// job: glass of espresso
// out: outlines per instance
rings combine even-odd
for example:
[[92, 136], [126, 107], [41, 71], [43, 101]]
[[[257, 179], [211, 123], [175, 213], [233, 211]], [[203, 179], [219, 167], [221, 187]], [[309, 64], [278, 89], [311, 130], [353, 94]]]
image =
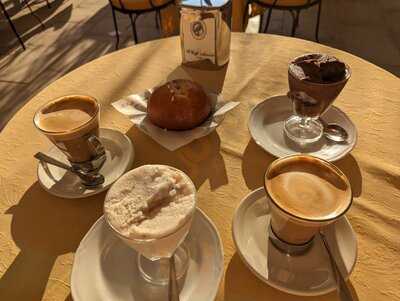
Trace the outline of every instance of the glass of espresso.
[[303, 55], [294, 59], [289, 65], [288, 74], [289, 89], [288, 96], [291, 100], [293, 105], [293, 115], [286, 120], [284, 126], [284, 132], [291, 140], [301, 145], [317, 142], [322, 137], [323, 131], [323, 126], [319, 119], [330, 107], [342, 90], [346, 84], [351, 75], [350, 67], [336, 58], [328, 55], [315, 53]]
[[73, 168], [86, 172], [94, 172], [98, 171], [105, 161], [105, 151], [99, 139], [99, 123], [100, 107], [98, 102], [93, 98], [89, 96], [78, 95], [62, 96], [46, 104], [37, 111], [34, 117], [34, 124], [42, 133], [64, 153], [71, 164]]
[[312, 156], [299, 154], [290, 156], [275, 160], [269, 167], [265, 175], [265, 190], [270, 199], [271, 217], [271, 228], [274, 235], [283, 242], [290, 245], [305, 245], [311, 242], [315, 234], [323, 227], [335, 221], [344, 214], [350, 208], [352, 201], [352, 192], [350, 184], [344, 173], [331, 163]]

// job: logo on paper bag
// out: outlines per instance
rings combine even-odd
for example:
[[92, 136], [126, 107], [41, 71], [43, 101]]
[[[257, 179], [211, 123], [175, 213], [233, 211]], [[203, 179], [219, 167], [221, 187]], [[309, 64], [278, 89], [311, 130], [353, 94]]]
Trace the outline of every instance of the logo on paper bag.
[[204, 22], [200, 20], [198, 21], [192, 22], [190, 27], [191, 33], [194, 39], [201, 40], [206, 36], [206, 26]]

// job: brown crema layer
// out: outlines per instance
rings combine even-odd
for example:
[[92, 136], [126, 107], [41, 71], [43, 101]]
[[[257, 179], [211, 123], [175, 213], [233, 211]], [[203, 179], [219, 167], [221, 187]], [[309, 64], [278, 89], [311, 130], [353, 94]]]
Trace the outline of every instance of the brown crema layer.
[[351, 196], [351, 190], [344, 177], [335, 170], [314, 160], [305, 158], [293, 158], [286, 161], [280, 162], [269, 174], [265, 180], [268, 191], [271, 197], [278, 206], [290, 214], [303, 219], [320, 220], [333, 218], [341, 214], [348, 206]]
[[96, 113], [96, 104], [92, 101], [83, 97], [66, 97], [66, 98], [51, 102], [40, 111], [37, 117], [37, 126], [42, 130], [48, 132], [55, 132], [53, 133], [70, 131], [78, 128], [91, 120]]

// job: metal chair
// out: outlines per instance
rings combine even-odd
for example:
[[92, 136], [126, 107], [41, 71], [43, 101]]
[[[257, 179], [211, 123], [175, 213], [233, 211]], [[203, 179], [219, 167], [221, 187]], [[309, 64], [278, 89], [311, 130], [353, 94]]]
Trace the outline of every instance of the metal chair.
[[[13, 22], [4, 5], [1, 0], [0, 1], [0, 6], [2, 10], [4, 15], [8, 21], [9, 24], [12, 30], [16, 36], [24, 51], [26, 49], [25, 45], [22, 39], [17, 31]], [[28, 0], [22, 0], [22, 2], [29, 10], [31, 15], [38, 21], [42, 28], [45, 28], [45, 26], [41, 20], [35, 13], [32, 9], [30, 5]], [[46, 2], [49, 8], [50, 8], [50, 4], [48, 0], [46, 0]]]
[[[319, 42], [319, 31], [321, 8], [322, 4], [322, 0], [248, 0], [246, 5], [247, 9], [252, 3], [254, 3], [263, 8], [268, 9], [266, 24], [264, 30], [262, 27], [265, 13], [263, 13], [260, 20], [259, 31], [260, 32], [266, 33], [268, 29], [272, 12], [272, 8], [273, 9], [285, 10], [290, 11], [293, 21], [292, 25], [291, 36], [294, 36], [299, 22], [299, 18], [301, 10], [309, 8], [313, 6], [318, 5], [317, 21], [316, 20], [315, 37], [316, 41]], [[245, 13], [247, 15], [248, 8]], [[244, 19], [247, 18], [245, 14]]]
[[138, 17], [142, 14], [155, 11], [156, 13], [155, 17], [157, 30], [161, 28], [161, 10], [172, 4], [174, 4], [175, 0], [109, 0], [110, 5], [112, 10], [113, 19], [116, 35], [116, 49], [118, 49], [119, 39], [119, 35], [118, 28], [115, 11], [117, 11], [124, 14], [128, 14], [131, 22], [133, 37], [135, 44], [139, 43], [138, 42], [136, 26], [136, 21]]
[[24, 50], [26, 49], [26, 48], [23, 41], [17, 31], [6, 9], [4, 5], [1, 0], [0, 1], [0, 6], [4, 15], [8, 21], [9, 24], [12, 30], [16, 36], [19, 41], [19, 42]]

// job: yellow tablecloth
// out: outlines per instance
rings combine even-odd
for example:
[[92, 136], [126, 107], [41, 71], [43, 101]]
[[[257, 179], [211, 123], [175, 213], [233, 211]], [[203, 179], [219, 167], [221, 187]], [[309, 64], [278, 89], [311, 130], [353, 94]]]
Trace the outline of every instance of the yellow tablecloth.
[[172, 38], [145, 43], [110, 54], [81, 67], [55, 82], [36, 96], [16, 114], [0, 135], [0, 301], [70, 300], [70, 276], [74, 253], [80, 241], [91, 225], [101, 216], [104, 193], [81, 200], [60, 199], [45, 192], [37, 182], [36, 171], [37, 163], [32, 157], [35, 152], [49, 148], [50, 144], [33, 126], [32, 117], [38, 107], [53, 98], [70, 93], [91, 94], [102, 103], [101, 126], [126, 132], [136, 146], [135, 166], [150, 163], [170, 164], [187, 172], [199, 190], [199, 205], [215, 223], [221, 235], [225, 253], [225, 273], [217, 297], [217, 301], [272, 300], [337, 300], [335, 293], [315, 298], [298, 297], [286, 294], [270, 287], [259, 280], [246, 268], [235, 251], [231, 235], [231, 220], [235, 208], [243, 197], [252, 190], [262, 185], [263, 173], [273, 158], [257, 146], [251, 139], [247, 129], [247, 122], [251, 107], [270, 96], [285, 94], [287, 90], [287, 65], [291, 58], [307, 52], [324, 52], [338, 56], [352, 66], [353, 76], [335, 103], [354, 121], [359, 131], [359, 142], [352, 153], [336, 163], [349, 176], [355, 196], [354, 203], [347, 215], [358, 236], [358, 261], [349, 282], [360, 300], [400, 300], [400, 292], [400, 80], [386, 71], [350, 54], [311, 42], [281, 36], [232, 34], [231, 60], [227, 69], [216, 72], [198, 71], [193, 73], [194, 78], [202, 78], [205, 85], [214, 89], [222, 88], [223, 96], [228, 100], [241, 101], [239, 107], [229, 114], [217, 131], [175, 152], [169, 152], [138, 130], [123, 116], [108, 104], [124, 96], [153, 86], [170, 76], [187, 72], [180, 67], [181, 56], [179, 38]]

